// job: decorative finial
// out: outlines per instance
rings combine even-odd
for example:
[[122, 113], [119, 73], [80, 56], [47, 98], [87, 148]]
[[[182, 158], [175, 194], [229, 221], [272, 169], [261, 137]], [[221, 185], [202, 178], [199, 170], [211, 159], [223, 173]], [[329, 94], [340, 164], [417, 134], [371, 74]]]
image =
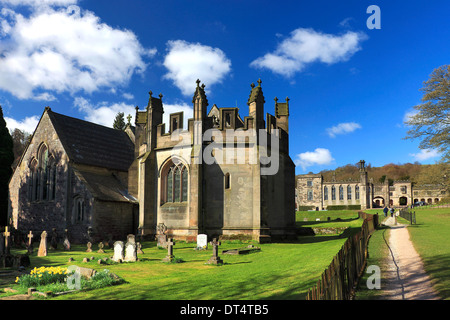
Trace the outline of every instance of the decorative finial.
[[202, 84], [201, 88], [202, 87], [203, 90], [205, 88], [205, 84]]
[[137, 106], [135, 107], [136, 111], [139, 111], [139, 106]]
[[251, 87], [252, 89], [256, 86], [255, 85], [254, 83], [251, 83]]
[[149, 93], [150, 97], [152, 97], [153, 92], [150, 90]]
[[260, 87], [262, 82], [260, 78], [259, 78], [257, 82], [258, 82], [258, 86]]
[[278, 99], [276, 96], [274, 99], [277, 104]]
[[163, 96], [161, 92], [159, 95], [160, 100], [161, 98], [161, 101]]
[[131, 126], [131, 122], [132, 116], [130, 114], [127, 116], [128, 124], [129, 125]]
[[287, 97], [286, 98], [286, 102], [289, 102], [290, 99]]
[[199, 86], [201, 81], [198, 79], [196, 80], [197, 86], [198, 88]]

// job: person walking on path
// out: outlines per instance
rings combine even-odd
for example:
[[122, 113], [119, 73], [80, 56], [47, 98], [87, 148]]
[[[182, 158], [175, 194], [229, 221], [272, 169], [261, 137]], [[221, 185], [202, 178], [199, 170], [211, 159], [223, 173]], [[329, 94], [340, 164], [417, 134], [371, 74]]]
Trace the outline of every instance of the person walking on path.
[[392, 218], [394, 213], [394, 209], [392, 206], [390, 209], [390, 214]]
[[383, 210], [384, 216], [385, 217], [387, 217], [388, 208], [386, 205]]

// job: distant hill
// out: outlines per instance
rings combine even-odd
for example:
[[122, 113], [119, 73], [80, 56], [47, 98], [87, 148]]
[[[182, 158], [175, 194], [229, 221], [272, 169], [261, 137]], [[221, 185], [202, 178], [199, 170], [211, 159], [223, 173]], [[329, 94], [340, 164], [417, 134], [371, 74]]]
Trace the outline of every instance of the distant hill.
[[[445, 164], [422, 165], [417, 162], [416, 163], [396, 164], [391, 163], [380, 167], [372, 167], [370, 163], [366, 165], [369, 179], [372, 178], [374, 183], [383, 183], [387, 178], [390, 184], [395, 180], [409, 180], [414, 184], [447, 184], [450, 176], [449, 165]], [[333, 170], [324, 170], [320, 172], [323, 176], [325, 181], [331, 181], [334, 173], [337, 181], [343, 181], [348, 180], [359, 181], [359, 169], [358, 164], [348, 164]]]

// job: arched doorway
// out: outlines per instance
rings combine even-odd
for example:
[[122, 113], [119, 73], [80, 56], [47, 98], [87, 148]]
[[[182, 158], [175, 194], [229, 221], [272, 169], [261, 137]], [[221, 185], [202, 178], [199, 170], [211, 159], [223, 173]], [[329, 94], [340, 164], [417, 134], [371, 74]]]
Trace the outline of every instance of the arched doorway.
[[408, 205], [408, 201], [407, 197], [400, 197], [399, 200], [399, 205], [403, 206]]

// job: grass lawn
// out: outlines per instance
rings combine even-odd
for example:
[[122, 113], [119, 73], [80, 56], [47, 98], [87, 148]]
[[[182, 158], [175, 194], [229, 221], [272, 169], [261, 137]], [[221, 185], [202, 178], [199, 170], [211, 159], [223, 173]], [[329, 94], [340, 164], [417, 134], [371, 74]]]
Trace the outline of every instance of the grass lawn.
[[[450, 298], [450, 208], [429, 209], [425, 208], [415, 208], [417, 225], [408, 226], [411, 241], [424, 262], [424, 266], [426, 271], [432, 279], [433, 283], [441, 298], [449, 300]], [[406, 220], [399, 218], [399, 223], [410, 224]]]
[[[85, 246], [73, 246], [72, 252], [58, 251], [50, 251], [48, 257], [37, 257], [35, 252], [31, 257], [32, 268], [43, 266], [67, 266], [71, 264], [100, 270], [107, 269], [124, 279], [127, 283], [116, 286], [80, 292], [53, 298], [54, 299], [86, 299], [181, 300], [220, 300], [281, 299], [285, 300], [305, 298], [308, 288], [315, 284], [319, 277], [346, 240], [338, 235], [323, 235], [319, 236], [303, 236], [294, 242], [262, 244], [251, 243], [261, 248], [262, 251], [245, 255], [222, 255], [222, 250], [244, 247], [249, 244], [223, 241], [219, 249], [219, 256], [223, 259], [225, 264], [221, 266], [206, 265], [205, 263], [212, 255], [212, 247], [205, 251], [194, 250], [195, 243], [177, 242], [174, 248], [174, 255], [185, 262], [169, 264], [160, 261], [168, 254], [166, 250], [158, 249], [155, 242], [143, 242], [143, 254], [139, 255], [140, 262], [105, 265], [98, 265], [95, 261], [100, 258], [112, 256], [112, 250], [107, 250], [105, 254], [85, 253]], [[335, 218], [340, 217], [343, 221], [335, 223], [347, 223], [351, 230], [359, 230], [362, 223], [357, 217], [357, 211], [335, 212], [316, 212], [317, 217], [324, 214], [325, 220], [329, 215], [332, 221], [323, 223], [332, 223]], [[83, 257], [96, 257], [94, 262], [82, 263]], [[303, 225], [303, 213], [297, 213], [297, 221]], [[75, 258], [74, 262], [68, 263], [69, 257]], [[304, 215], [316, 216], [309, 212]]]

